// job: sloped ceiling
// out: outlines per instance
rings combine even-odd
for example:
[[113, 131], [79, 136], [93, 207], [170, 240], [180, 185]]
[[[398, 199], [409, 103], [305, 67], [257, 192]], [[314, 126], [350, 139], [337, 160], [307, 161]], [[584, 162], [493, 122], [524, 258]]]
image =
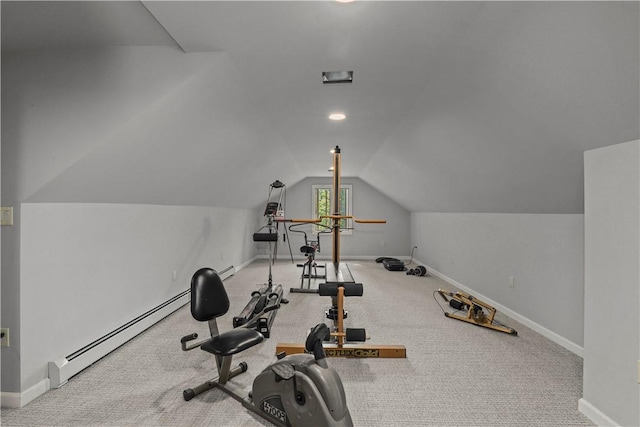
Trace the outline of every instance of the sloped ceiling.
[[[289, 2], [147, 1], [133, 2], [2, 2], [2, 54], [35, 50], [103, 48], [110, 46], [162, 46], [179, 49], [182, 56], [209, 55], [177, 88], [168, 88], [162, 102], [145, 107], [137, 120], [127, 122], [108, 139], [57, 169], [48, 180], [29, 192], [29, 201], [94, 201], [252, 207], [262, 203], [269, 183], [278, 178], [290, 186], [306, 177], [327, 176], [332, 146], [339, 145], [343, 152], [343, 175], [360, 177], [411, 211], [458, 212], [577, 213], [583, 210], [582, 154], [585, 150], [640, 138], [639, 10], [637, 2], [409, 2], [357, 1], [346, 5], [335, 2]], [[354, 84], [322, 86], [321, 71], [354, 70]], [[326, 115], [338, 110], [348, 115], [344, 122], [330, 122]]]

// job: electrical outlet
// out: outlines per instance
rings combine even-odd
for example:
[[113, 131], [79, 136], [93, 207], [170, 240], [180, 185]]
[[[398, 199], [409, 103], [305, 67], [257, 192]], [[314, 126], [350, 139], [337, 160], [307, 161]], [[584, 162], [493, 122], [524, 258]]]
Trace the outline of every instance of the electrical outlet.
[[177, 280], [177, 272], [178, 271], [174, 270], [172, 272], [172, 280], [175, 281]]
[[13, 225], [13, 207], [0, 207], [0, 225], [4, 225], [9, 226]]
[[3, 347], [9, 347], [9, 328], [0, 328], [0, 346]]
[[515, 283], [514, 278], [515, 277], [511, 276], [509, 278], [509, 287], [513, 288], [515, 287]]

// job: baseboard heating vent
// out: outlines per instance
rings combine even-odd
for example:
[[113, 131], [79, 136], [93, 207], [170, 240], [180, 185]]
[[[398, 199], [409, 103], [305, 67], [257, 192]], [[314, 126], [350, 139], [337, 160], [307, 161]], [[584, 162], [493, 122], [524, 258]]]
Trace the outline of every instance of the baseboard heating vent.
[[220, 271], [218, 271], [218, 274], [222, 280], [224, 280], [231, 276], [235, 274], [235, 269], [233, 265], [230, 266]]
[[48, 363], [48, 370], [51, 388], [58, 388], [65, 384], [70, 378], [139, 334], [190, 301], [190, 290], [186, 290], [165, 302], [130, 321], [120, 327], [65, 357]]
[[[181, 307], [190, 302], [190, 288], [184, 291], [100, 338], [67, 356], [48, 363], [48, 372], [51, 389], [58, 388], [65, 384], [70, 378], [108, 354]], [[235, 274], [234, 266], [230, 266], [218, 273], [223, 280]]]

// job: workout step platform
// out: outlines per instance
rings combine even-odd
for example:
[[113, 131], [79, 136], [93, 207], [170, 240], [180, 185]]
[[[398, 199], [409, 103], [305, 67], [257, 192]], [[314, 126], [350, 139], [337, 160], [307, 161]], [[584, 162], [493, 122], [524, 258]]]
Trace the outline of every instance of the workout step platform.
[[396, 259], [389, 258], [382, 261], [384, 268], [389, 271], [405, 271], [406, 269], [405, 263], [397, 259]]

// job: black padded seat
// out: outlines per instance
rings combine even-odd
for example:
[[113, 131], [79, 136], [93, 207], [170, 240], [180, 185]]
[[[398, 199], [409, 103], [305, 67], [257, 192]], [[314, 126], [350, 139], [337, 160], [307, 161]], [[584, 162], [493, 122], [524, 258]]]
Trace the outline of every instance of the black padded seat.
[[259, 332], [253, 329], [243, 328], [236, 328], [215, 337], [201, 345], [201, 349], [218, 356], [226, 356], [233, 355], [260, 343], [264, 340], [264, 336]]
[[316, 249], [311, 246], [310, 246], [304, 245], [306, 246], [301, 246], [300, 251], [302, 253], [306, 254], [306, 255], [315, 253]]

